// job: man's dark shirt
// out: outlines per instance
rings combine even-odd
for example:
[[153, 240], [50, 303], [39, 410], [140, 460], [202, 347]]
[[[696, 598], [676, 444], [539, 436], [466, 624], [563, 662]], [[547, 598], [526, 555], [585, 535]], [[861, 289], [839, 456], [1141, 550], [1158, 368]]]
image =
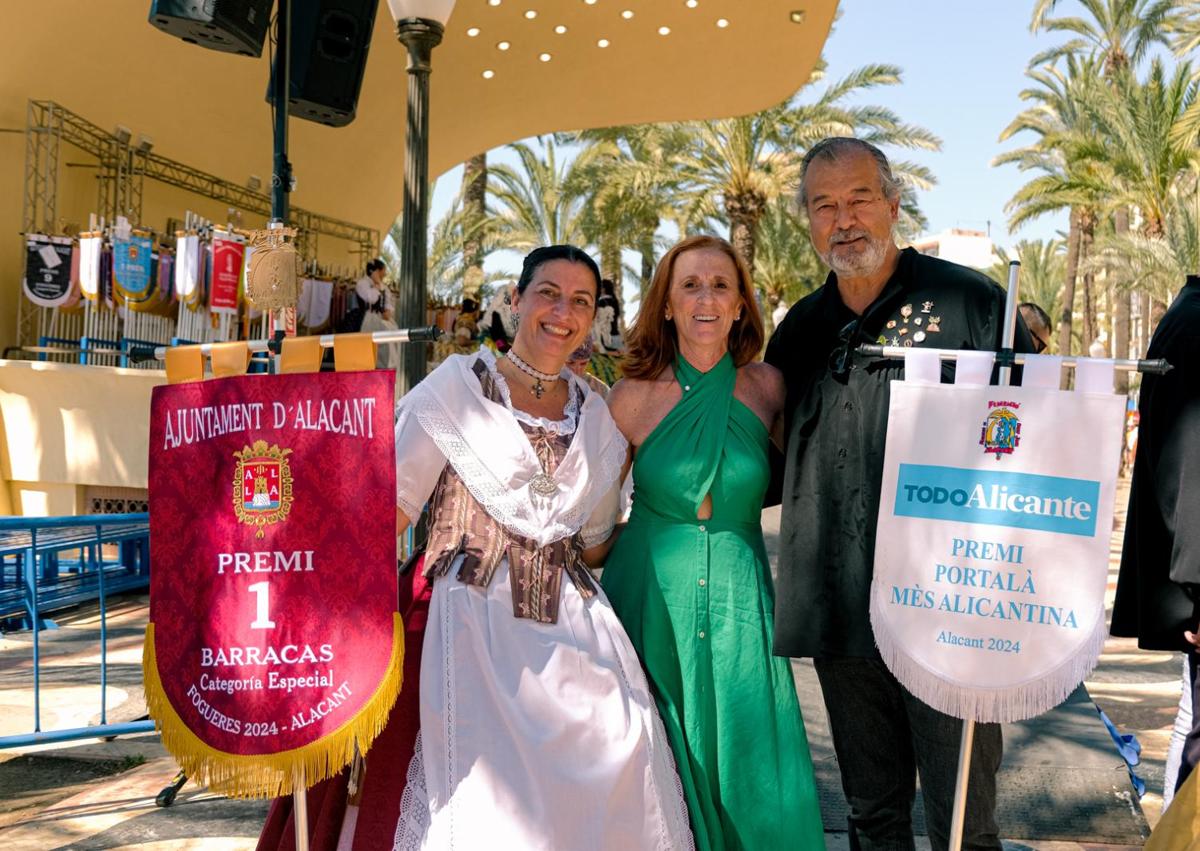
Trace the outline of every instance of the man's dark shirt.
[[1137, 637], [1140, 648], [1156, 650], [1193, 650], [1183, 637], [1184, 630], [1196, 631], [1200, 612], [1200, 277], [1191, 276], [1157, 327], [1148, 348], [1147, 358], [1165, 358], [1175, 367], [1163, 376], [1147, 374], [1143, 379], [1139, 403], [1138, 448], [1134, 466], [1124, 542], [1111, 626], [1113, 636]]
[[[795, 304], [768, 343], [765, 360], [782, 371], [787, 385], [785, 465], [776, 603], [774, 652], [780, 655], [812, 657], [844, 656], [875, 657], [877, 653], [868, 616], [891, 381], [904, 378], [903, 361], [851, 356], [842, 375], [833, 373], [846, 338], [852, 347], [862, 342], [948, 349], [995, 350], [1000, 346], [1005, 292], [982, 273], [907, 249], [901, 251], [897, 269], [861, 319], [842, 302], [833, 272], [820, 289]], [[1015, 351], [1032, 352], [1032, 339], [1018, 318]], [[953, 380], [953, 363], [943, 362], [943, 380]], [[853, 335], [842, 334], [850, 324]]]

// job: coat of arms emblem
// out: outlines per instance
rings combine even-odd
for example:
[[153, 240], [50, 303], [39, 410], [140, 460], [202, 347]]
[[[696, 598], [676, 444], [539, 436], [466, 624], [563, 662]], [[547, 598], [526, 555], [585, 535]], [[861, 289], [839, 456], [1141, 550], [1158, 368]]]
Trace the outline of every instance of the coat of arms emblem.
[[268, 445], [266, 441], [258, 440], [253, 444], [233, 453], [236, 462], [233, 483], [233, 507], [239, 522], [257, 527], [256, 538], [264, 538], [265, 526], [285, 520], [289, 514], [293, 498], [293, 481], [287, 456], [291, 454], [292, 449], [282, 449], [277, 445]]
[[1011, 455], [1020, 442], [1021, 422], [1011, 408], [1019, 406], [1014, 403], [999, 402], [989, 402], [990, 410], [982, 425], [979, 443], [984, 447], [985, 454], [993, 454], [998, 461], [1002, 455]]

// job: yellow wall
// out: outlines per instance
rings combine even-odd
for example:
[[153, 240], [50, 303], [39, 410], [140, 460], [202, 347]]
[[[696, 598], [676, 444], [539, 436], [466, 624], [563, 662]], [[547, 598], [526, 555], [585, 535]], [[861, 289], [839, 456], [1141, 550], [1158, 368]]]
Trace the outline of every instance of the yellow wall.
[[88, 485], [146, 489], [149, 463], [147, 441], [152, 388], [165, 382], [164, 372], [81, 365], [0, 360], [0, 476], [7, 499], [0, 497], [0, 513], [71, 514], [81, 509], [81, 489]]

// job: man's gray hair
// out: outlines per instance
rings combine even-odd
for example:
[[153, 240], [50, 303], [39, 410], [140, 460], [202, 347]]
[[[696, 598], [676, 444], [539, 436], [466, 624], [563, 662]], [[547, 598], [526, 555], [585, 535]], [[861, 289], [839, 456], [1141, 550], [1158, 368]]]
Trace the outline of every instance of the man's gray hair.
[[900, 198], [904, 185], [894, 175], [887, 157], [880, 149], [868, 142], [852, 137], [828, 137], [814, 145], [806, 154], [802, 162], [798, 201], [803, 208], [807, 206], [806, 181], [809, 167], [814, 160], [819, 159], [829, 162], [836, 161], [848, 155], [867, 154], [874, 158], [878, 168], [881, 188], [885, 197], [891, 202]]

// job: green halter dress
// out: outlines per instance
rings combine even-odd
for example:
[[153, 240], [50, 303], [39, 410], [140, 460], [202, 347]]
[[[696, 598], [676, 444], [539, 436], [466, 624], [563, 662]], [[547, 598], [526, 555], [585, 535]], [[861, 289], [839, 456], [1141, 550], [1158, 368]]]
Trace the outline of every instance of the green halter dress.
[[[823, 849], [825, 845], [809, 749], [788, 661], [771, 655], [773, 624], [773, 587], [761, 529], [761, 502], [769, 480], [767, 429], [752, 411], [732, 396], [737, 372], [728, 354], [706, 374], [679, 358], [674, 368], [683, 396], [638, 449], [633, 467], [634, 497], [632, 513], [605, 566], [602, 584], [647, 670], [679, 769], [698, 851], [729, 849]], [[706, 493], [712, 497], [712, 519], [696, 519]]]

